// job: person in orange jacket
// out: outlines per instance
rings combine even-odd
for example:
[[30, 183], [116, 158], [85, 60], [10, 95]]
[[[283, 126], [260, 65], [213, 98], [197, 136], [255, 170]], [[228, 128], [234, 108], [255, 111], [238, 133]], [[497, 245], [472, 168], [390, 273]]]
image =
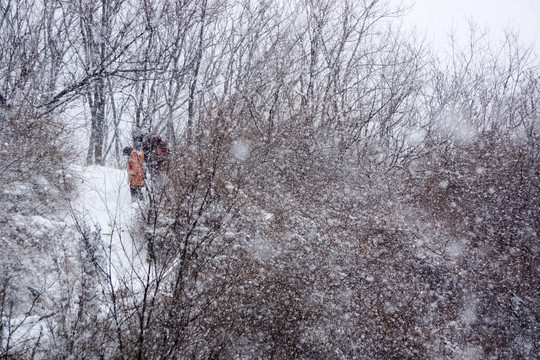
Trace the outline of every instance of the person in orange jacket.
[[124, 155], [129, 155], [127, 162], [128, 181], [129, 181], [131, 195], [132, 201], [142, 200], [144, 199], [142, 189], [145, 185], [144, 181], [145, 179], [145, 174], [143, 165], [144, 159], [144, 155], [142, 149], [134, 149], [129, 147], [125, 147], [123, 151]]

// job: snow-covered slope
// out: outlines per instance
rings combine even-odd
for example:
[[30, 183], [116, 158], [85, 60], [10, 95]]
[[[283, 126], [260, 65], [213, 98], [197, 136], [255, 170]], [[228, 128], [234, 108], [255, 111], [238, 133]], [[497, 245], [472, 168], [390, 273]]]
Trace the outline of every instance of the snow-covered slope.
[[116, 286], [118, 278], [131, 277], [132, 272], [145, 262], [145, 256], [141, 250], [141, 246], [136, 244], [132, 236], [134, 232], [133, 229], [141, 218], [138, 203], [132, 203], [125, 169], [118, 169], [94, 165], [80, 168], [80, 196], [74, 204], [74, 221], [91, 226], [89, 230], [100, 235], [100, 242], [96, 245], [103, 247], [99, 250], [106, 258], [105, 265], [111, 268], [107, 270]]
[[95, 228], [100, 228], [102, 234], [112, 235], [116, 231], [122, 231], [131, 218], [131, 203], [125, 170], [104, 167], [93, 165], [95, 166], [83, 167], [76, 170], [80, 175], [80, 198], [76, 199], [75, 208], [79, 215], [83, 216], [84, 220], [94, 224]]

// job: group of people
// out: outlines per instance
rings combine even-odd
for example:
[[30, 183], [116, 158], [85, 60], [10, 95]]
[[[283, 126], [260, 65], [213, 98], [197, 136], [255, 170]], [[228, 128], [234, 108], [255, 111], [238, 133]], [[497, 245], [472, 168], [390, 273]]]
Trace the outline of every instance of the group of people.
[[128, 156], [127, 165], [127, 171], [132, 201], [144, 200], [142, 189], [147, 186], [146, 182], [147, 176], [147, 169], [150, 174], [152, 181], [156, 181], [166, 169], [168, 165], [169, 154], [169, 150], [166, 144], [159, 135], [154, 132], [146, 133], [135, 127], [132, 134], [133, 136], [133, 147], [127, 146], [123, 149], [123, 155]]

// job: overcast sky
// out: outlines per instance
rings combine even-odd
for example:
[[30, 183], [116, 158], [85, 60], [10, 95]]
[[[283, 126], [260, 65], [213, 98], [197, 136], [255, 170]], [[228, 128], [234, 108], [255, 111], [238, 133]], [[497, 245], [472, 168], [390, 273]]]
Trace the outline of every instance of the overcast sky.
[[504, 29], [512, 29], [519, 32], [522, 45], [528, 45], [535, 43], [536, 54], [540, 57], [540, 0], [403, 0], [403, 4], [414, 5], [404, 19], [407, 26], [415, 26], [419, 32], [426, 35], [429, 40], [435, 39], [437, 44], [447, 40], [447, 35], [453, 27], [459, 35], [463, 35], [468, 28], [467, 20], [471, 19], [481, 28], [489, 28], [491, 37], [495, 39], [504, 38]]

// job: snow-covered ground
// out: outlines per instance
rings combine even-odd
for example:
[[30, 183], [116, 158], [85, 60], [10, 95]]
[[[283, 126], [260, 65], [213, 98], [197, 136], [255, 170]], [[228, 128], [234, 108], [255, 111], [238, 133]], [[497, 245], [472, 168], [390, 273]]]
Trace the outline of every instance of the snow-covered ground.
[[[28, 299], [37, 298], [58, 303], [70, 297], [65, 294], [65, 281], [74, 281], [77, 276], [80, 253], [84, 248], [83, 233], [94, 241], [95, 250], [99, 255], [108, 278], [105, 283], [115, 287], [133, 277], [135, 271], [142, 270], [140, 265], [145, 263], [144, 252], [140, 251], [141, 245], [136, 245], [132, 238], [130, 228], [135, 224], [134, 219], [140, 218], [140, 209], [132, 204], [125, 169], [117, 169], [99, 166], [77, 166], [74, 171], [77, 190], [69, 207], [59, 213], [48, 217], [34, 215], [14, 214], [10, 220], [10, 226], [26, 230], [21, 243], [6, 243], [14, 258], [13, 262], [27, 275], [16, 288], [21, 290], [20, 298], [27, 298], [24, 294], [24, 288], [32, 289]], [[11, 344], [17, 348], [23, 346], [27, 339], [36, 339], [46, 335], [43, 324], [44, 317], [32, 315], [25, 304], [19, 304], [10, 315], [9, 328], [4, 335], [9, 334]], [[12, 196], [21, 195], [30, 191], [22, 185], [12, 184], [12, 187], [6, 189]], [[16, 255], [24, 251], [24, 257]], [[69, 301], [78, 301], [76, 296]], [[30, 241], [26, 246], [24, 241]]]
[[121, 231], [126, 224], [128, 224], [131, 217], [131, 205], [127, 175], [125, 170], [104, 167], [95, 165], [87, 167], [81, 167], [76, 170], [80, 175], [80, 192], [81, 196], [76, 203], [76, 208], [87, 220], [95, 225], [100, 227], [103, 234], [113, 234], [117, 229]]
[[81, 177], [80, 190], [81, 196], [74, 205], [76, 211], [86, 224], [93, 224], [93, 230], [100, 232], [103, 245], [111, 267], [111, 276], [116, 277], [124, 277], [140, 266], [133, 266], [144, 263], [144, 257], [139, 246], [135, 244], [131, 234], [136, 221], [140, 220], [140, 210], [137, 203], [132, 203], [125, 169], [117, 169], [94, 165], [80, 168]]

